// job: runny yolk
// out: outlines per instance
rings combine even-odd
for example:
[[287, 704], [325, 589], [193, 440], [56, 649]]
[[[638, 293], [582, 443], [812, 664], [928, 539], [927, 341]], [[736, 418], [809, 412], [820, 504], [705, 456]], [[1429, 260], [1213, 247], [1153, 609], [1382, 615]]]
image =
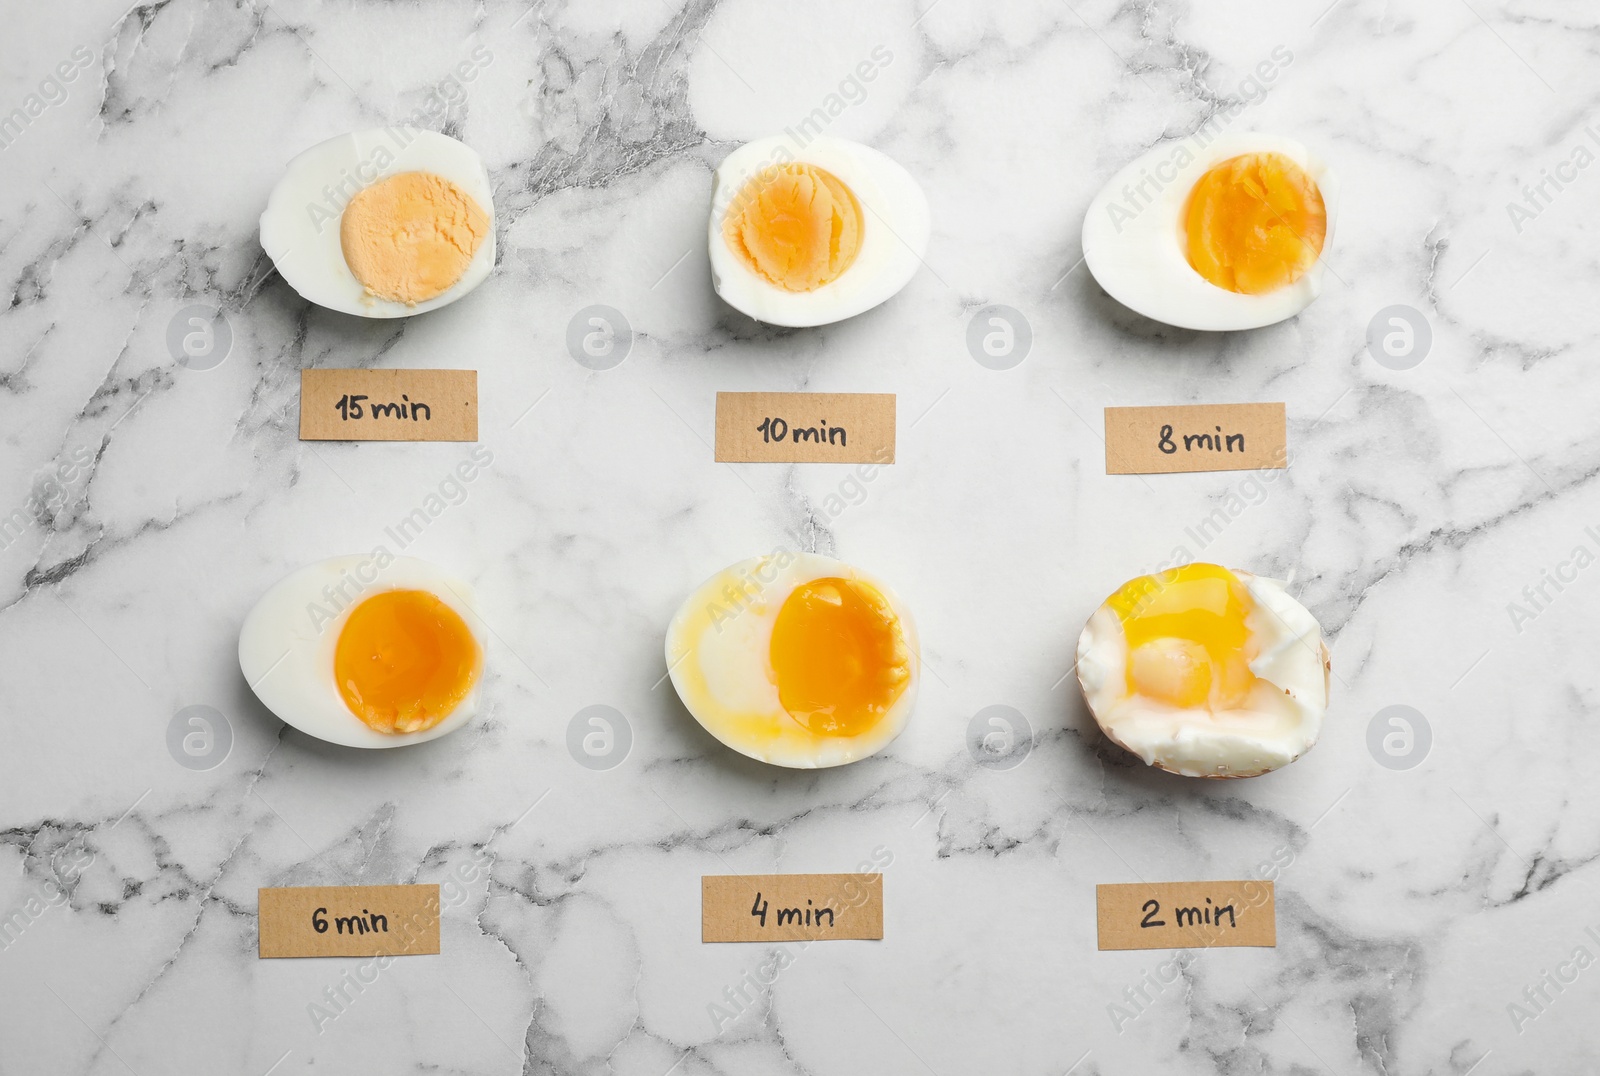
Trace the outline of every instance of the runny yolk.
[[372, 729], [385, 733], [410, 733], [429, 729], [447, 717], [473, 688], [481, 668], [481, 652], [476, 640], [461, 616], [432, 593], [415, 590], [389, 590], [363, 600], [352, 609], [341, 630], [335, 648], [335, 676], [340, 693], [350, 710]]
[[776, 286], [792, 292], [810, 292], [833, 281], [849, 268], [860, 250], [863, 227], [862, 209], [849, 187], [834, 175], [813, 165], [795, 162], [766, 168], [739, 191], [723, 220], [723, 236], [729, 247], [754, 272]]
[[346, 206], [341, 218], [340, 232], [343, 254], [350, 269], [369, 295], [410, 306], [436, 298], [461, 279], [489, 231], [489, 217], [473, 198], [450, 181], [433, 173], [407, 172], [390, 176], [359, 191]]
[[781, 703], [794, 720], [816, 736], [854, 736], [869, 731], [884, 718], [909, 684], [911, 660], [895, 613], [880, 591], [862, 582], [828, 576], [799, 585], [784, 601], [773, 627], [769, 654]]
[[1234, 709], [1243, 703], [1256, 679], [1249, 666], [1256, 649], [1245, 619], [1255, 606], [1245, 585], [1230, 570], [1211, 564], [1192, 563], [1160, 574], [1138, 578], [1126, 584], [1107, 601], [1122, 623], [1128, 650], [1127, 681], [1130, 692], [1186, 709]]
[[1192, 267], [1209, 282], [1226, 290], [1257, 295], [1286, 286], [1300, 278], [1316, 261], [1322, 249], [1327, 225], [1325, 206], [1318, 185], [1292, 159], [1277, 153], [1256, 153], [1234, 157], [1213, 167], [1200, 178], [1190, 195], [1186, 212], [1187, 256]]

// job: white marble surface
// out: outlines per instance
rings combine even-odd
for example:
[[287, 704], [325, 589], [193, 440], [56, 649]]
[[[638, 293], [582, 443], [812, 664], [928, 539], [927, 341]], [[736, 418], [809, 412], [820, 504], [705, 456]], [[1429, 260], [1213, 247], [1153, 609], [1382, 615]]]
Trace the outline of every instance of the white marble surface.
[[[0, 958], [0, 1071], [8, 1073], [971, 1073], [1582, 1073], [1600, 1068], [1600, 894], [1593, 627], [1600, 584], [1596, 356], [1600, 168], [1566, 167], [1600, 118], [1600, 24], [1588, 6], [1536, 0], [1274, 2], [758, 3], [278, 3], [89, 2], [9, 10], [0, 112], [22, 107], [60, 62], [75, 74], [0, 154], [0, 509], [24, 513], [0, 554], [0, 909], [13, 925]], [[233, 658], [239, 621], [265, 587], [301, 563], [370, 546], [444, 479], [467, 445], [306, 445], [295, 438], [299, 369], [356, 365], [478, 368], [491, 465], [410, 549], [475, 582], [496, 637], [479, 722], [413, 750], [353, 753], [288, 732], [253, 700]], [[1112, 586], [1172, 559], [1175, 551], [1288, 577], [1334, 638], [1334, 704], [1321, 745], [1285, 772], [1246, 782], [1196, 783], [1144, 771], [1096, 734], [1067, 672], [1078, 626]], [[777, 772], [731, 754], [698, 729], [661, 680], [663, 627], [682, 595], [712, 571], [800, 536], [889, 578], [914, 610], [925, 642], [926, 683], [909, 731], [881, 757], [827, 774]], [[1339, 169], [1345, 197], [1325, 295], [1296, 320], [1245, 335], [1170, 331], [1119, 309], [1076, 267], [1083, 210], [1106, 175], [1248, 94], [1248, 72], [1281, 44], [1294, 60], [1235, 124], [1301, 137]], [[769, 331], [734, 314], [712, 296], [703, 246], [709, 169], [738, 142], [798, 123], [879, 45], [894, 59], [828, 130], [884, 149], [921, 177], [935, 214], [927, 268], [886, 307], [821, 331]], [[500, 264], [468, 300], [405, 323], [366, 323], [310, 307], [268, 271], [255, 220], [286, 159], [324, 137], [411, 116], [440, 85], [452, 103], [429, 122], [482, 151], [498, 193]], [[440, 956], [400, 960], [320, 1027], [313, 1010], [360, 962], [257, 960], [255, 890], [266, 885], [444, 880], [455, 873]], [[709, 1008], [778, 955], [698, 941], [702, 873], [848, 870], [876, 852], [888, 859], [886, 939], [807, 948], [720, 1027]], [[845, 469], [715, 465], [710, 455], [714, 390], [892, 390], [901, 402], [899, 458], [840, 511]], [[1294, 462], [1271, 487], [1224, 475], [1107, 478], [1098, 431], [1105, 404], [1286, 400]], [[1094, 950], [1095, 882], [1265, 876], [1279, 881], [1279, 946], [1171, 956]], [[1026, 713], [1039, 743], [1016, 770], [979, 769], [963, 746], [967, 721], [993, 703]], [[165, 344], [169, 319], [189, 303], [221, 304], [234, 338], [227, 360], [207, 372], [178, 367]], [[623, 365], [594, 373], [566, 352], [568, 319], [596, 302], [622, 309], [638, 335]], [[593, 703], [619, 708], [634, 733], [627, 760], [603, 773], [577, 765], [564, 744], [571, 715]], [[972, 312], [996, 302], [1025, 312], [1035, 344], [1015, 370], [983, 369], [964, 345]], [[1392, 303], [1424, 311], [1435, 339], [1421, 366], [1392, 371], [1366, 351], [1367, 322]], [[191, 704], [218, 708], [234, 740], [215, 769], [184, 769], [165, 746], [170, 718]], [[1425, 714], [1434, 743], [1415, 769], [1390, 770], [1368, 752], [1368, 721], [1395, 703]], [[1571, 181], [1518, 230], [1506, 206], [1559, 165]], [[1574, 580], [1519, 624], [1507, 605], [1558, 568]], [[441, 81], [480, 45], [494, 57], [463, 92]], [[1202, 546], [1189, 532], [1221, 506], [1228, 525]]]

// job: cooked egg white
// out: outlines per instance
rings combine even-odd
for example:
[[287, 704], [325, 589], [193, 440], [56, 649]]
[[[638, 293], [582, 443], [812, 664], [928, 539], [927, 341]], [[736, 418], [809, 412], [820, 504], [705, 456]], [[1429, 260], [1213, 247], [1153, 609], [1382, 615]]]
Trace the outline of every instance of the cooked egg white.
[[783, 134], [749, 143], [732, 152], [714, 171], [709, 229], [709, 255], [714, 289], [730, 306], [761, 322], [794, 327], [831, 324], [875, 307], [899, 292], [917, 272], [926, 251], [930, 229], [928, 203], [915, 179], [895, 161], [866, 145], [824, 136], [805, 142]]
[[1185, 776], [1248, 777], [1271, 771], [1297, 759], [1316, 742], [1328, 704], [1328, 654], [1318, 622], [1278, 581], [1206, 564], [1191, 564], [1154, 576], [1141, 577], [1121, 587], [1091, 617], [1077, 642], [1078, 677], [1092, 714], [1107, 736], [1149, 764]]
[[1085, 217], [1082, 239], [1086, 263], [1101, 287], [1122, 305], [1165, 324], [1200, 330], [1242, 330], [1276, 323], [1298, 314], [1320, 294], [1324, 271], [1322, 257], [1333, 240], [1339, 188], [1331, 170], [1301, 143], [1281, 137], [1246, 133], [1222, 135], [1202, 146], [1200, 136], [1153, 148], [1117, 173], [1093, 199]]
[[763, 762], [794, 768], [820, 768], [847, 764], [880, 751], [900, 733], [910, 715], [916, 696], [920, 657], [914, 624], [898, 598], [881, 581], [847, 564], [812, 554], [783, 552], [739, 562], [712, 577], [690, 594], [669, 623], [665, 654], [673, 684], [687, 709], [710, 733], [732, 749]]
[[306, 300], [344, 313], [373, 318], [404, 317], [445, 306], [467, 294], [488, 276], [495, 262], [494, 209], [488, 174], [479, 155], [465, 144], [437, 132], [394, 126], [342, 135], [310, 148], [292, 160], [271, 195], [260, 220], [261, 243], [285, 280]]
[[304, 733], [332, 743], [361, 748], [387, 748], [434, 739], [461, 727], [475, 714], [486, 639], [482, 622], [472, 610], [472, 593], [465, 584], [427, 562], [378, 550], [374, 554], [341, 556], [308, 565], [278, 582], [261, 597], [244, 621], [238, 646], [241, 671], [260, 700], [278, 717]]

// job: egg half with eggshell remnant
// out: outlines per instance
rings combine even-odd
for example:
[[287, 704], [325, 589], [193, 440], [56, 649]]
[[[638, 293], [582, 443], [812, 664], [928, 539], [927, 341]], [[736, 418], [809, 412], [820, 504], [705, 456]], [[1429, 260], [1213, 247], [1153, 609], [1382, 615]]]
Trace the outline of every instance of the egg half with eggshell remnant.
[[478, 153], [459, 141], [435, 132], [400, 126], [343, 134], [312, 147], [293, 159], [272, 192], [260, 220], [260, 241], [284, 280], [309, 302], [344, 313], [371, 318], [405, 317], [454, 303], [478, 286], [491, 273], [496, 257], [493, 198], [488, 174]]
[[882, 750], [902, 731], [911, 713], [917, 691], [920, 655], [915, 627], [903, 604], [882, 581], [848, 564], [809, 553], [777, 552], [737, 563], [713, 576], [688, 596], [670, 622], [666, 637], [666, 658], [672, 682], [686, 708], [705, 729], [731, 749], [763, 762], [790, 768], [824, 768], [851, 763]]
[[372, 554], [335, 557], [300, 568], [271, 587], [249, 612], [241, 629], [238, 648], [241, 672], [262, 703], [282, 720], [309, 735], [336, 744], [365, 748], [388, 748], [436, 739], [466, 724], [476, 712], [486, 644], [483, 622], [472, 609], [472, 592], [464, 583], [424, 560], [393, 556], [381, 547]]
[[1150, 765], [1187, 777], [1248, 777], [1275, 770], [1299, 758], [1316, 743], [1328, 705], [1330, 660], [1319, 623], [1278, 581], [1210, 564], [1195, 563], [1129, 581], [1097, 609], [1079, 635], [1076, 672], [1090, 710], [1106, 736]]
[[1089, 205], [1082, 232], [1084, 258], [1097, 283], [1116, 301], [1140, 314], [1176, 327], [1214, 331], [1251, 329], [1276, 323], [1298, 314], [1321, 293], [1325, 253], [1333, 239], [1339, 188], [1333, 172], [1299, 141], [1268, 135], [1243, 133], [1204, 139], [1201, 134], [1152, 149], [1114, 175]]
[[801, 327], [831, 324], [876, 307], [903, 289], [922, 264], [931, 231], [927, 199], [912, 174], [886, 155], [860, 143], [830, 137], [802, 138], [781, 135], [750, 142], [731, 153], [714, 171], [709, 229], [709, 257], [714, 289], [730, 306], [759, 321], [778, 326]]

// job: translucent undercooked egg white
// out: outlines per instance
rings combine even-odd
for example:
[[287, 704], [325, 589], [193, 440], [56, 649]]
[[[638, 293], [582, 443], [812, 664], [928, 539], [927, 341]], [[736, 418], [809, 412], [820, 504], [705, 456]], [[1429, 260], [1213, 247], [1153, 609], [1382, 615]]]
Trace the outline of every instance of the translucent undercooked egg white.
[[1094, 613], [1081, 634], [1077, 650], [1078, 677], [1091, 712], [1108, 737], [1151, 765], [1186, 776], [1245, 777], [1264, 773], [1296, 760], [1316, 742], [1328, 702], [1328, 653], [1317, 620], [1276, 581], [1214, 565], [1196, 563], [1127, 582]]
[[748, 143], [731, 153], [714, 171], [709, 232], [709, 253], [714, 289], [730, 305], [758, 321], [785, 326], [815, 326], [839, 321], [881, 304], [902, 289], [920, 267], [930, 232], [928, 204], [918, 184], [904, 168], [875, 149], [842, 139], [822, 137], [807, 140], [784, 134]]
[[1298, 314], [1320, 293], [1324, 268], [1322, 258], [1333, 237], [1339, 187], [1331, 170], [1298, 141], [1260, 134], [1225, 134], [1208, 138], [1200, 132], [1184, 141], [1157, 146], [1118, 172], [1091, 201], [1082, 232], [1085, 261], [1097, 282], [1113, 298], [1134, 311], [1167, 324], [1199, 330], [1240, 330], [1270, 325]]
[[880, 581], [849, 565], [813, 554], [785, 552], [738, 562], [706, 581], [685, 600], [668, 626], [665, 655], [673, 684], [687, 709], [711, 734], [733, 749], [758, 760], [794, 769], [844, 765], [880, 751], [901, 732], [915, 702], [920, 655], [914, 625], [896, 596]]
[[264, 705], [285, 722], [314, 737], [350, 747], [386, 748], [433, 739], [460, 727], [474, 715], [485, 650], [484, 628], [471, 606], [472, 594], [465, 584], [423, 560], [393, 556], [381, 548], [372, 554], [337, 557], [306, 566], [269, 588], [246, 617], [239, 637], [239, 661], [245, 678]]
[[394, 126], [342, 135], [310, 148], [293, 159], [272, 192], [260, 222], [261, 243], [286, 281], [309, 302], [353, 315], [376, 318], [402, 317], [442, 307], [466, 295], [489, 275], [495, 261], [494, 210], [488, 174], [479, 155], [465, 144], [437, 132]]

